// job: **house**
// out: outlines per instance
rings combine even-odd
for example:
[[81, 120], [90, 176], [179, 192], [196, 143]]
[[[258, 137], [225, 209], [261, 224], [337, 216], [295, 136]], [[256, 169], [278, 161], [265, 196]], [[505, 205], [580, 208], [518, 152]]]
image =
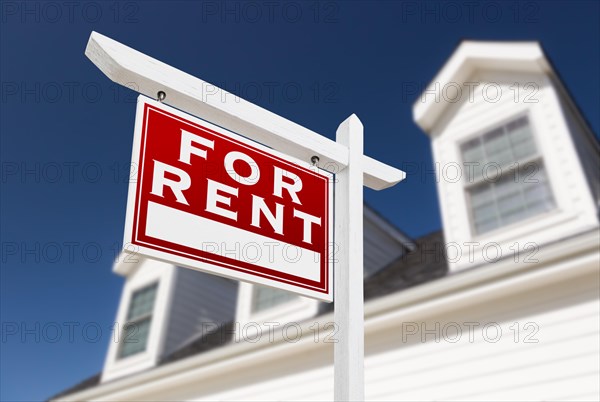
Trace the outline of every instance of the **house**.
[[[600, 281], [600, 233], [599, 228], [600, 146], [540, 45], [535, 42], [483, 42], [463, 41], [413, 105], [414, 122], [431, 138], [444, 230], [412, 241], [369, 209], [365, 208], [365, 392], [368, 400], [536, 400], [555, 399], [598, 400], [600, 396]], [[116, 264], [114, 270], [127, 278], [117, 317], [118, 323], [133, 322], [137, 325], [117, 327], [117, 339], [135, 338], [141, 342], [111, 344], [102, 373], [56, 396], [55, 400], [324, 400], [333, 398], [333, 345], [336, 331], [330, 305], [264, 288], [201, 274], [149, 260], [140, 260], [138, 264]]]

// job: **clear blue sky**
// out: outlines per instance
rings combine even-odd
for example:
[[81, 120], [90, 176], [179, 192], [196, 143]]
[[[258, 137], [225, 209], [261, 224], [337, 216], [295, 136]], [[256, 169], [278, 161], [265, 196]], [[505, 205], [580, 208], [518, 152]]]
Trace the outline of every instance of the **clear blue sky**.
[[414, 174], [395, 188], [380, 193], [366, 190], [366, 201], [409, 235], [417, 237], [441, 227], [428, 138], [412, 122], [411, 105], [416, 95], [405, 88], [422, 87], [433, 77], [461, 39], [540, 40], [596, 134], [600, 129], [599, 52], [599, 3], [595, 1], [501, 1], [472, 6], [472, 2], [450, 2], [450, 7], [431, 2], [316, 2], [288, 1], [274, 8], [263, 2], [227, 2], [225, 12], [221, 1], [84, 2], [70, 9], [69, 2], [0, 2], [1, 142], [2, 173], [1, 190], [1, 319], [2, 323], [0, 400], [42, 400], [102, 369], [123, 280], [111, 273], [111, 265], [122, 236], [135, 107], [135, 93], [113, 85], [83, 54], [91, 30], [95, 30], [226, 89], [333, 139], [337, 124], [356, 112], [365, 126], [366, 153], [400, 168], [409, 164], [420, 164], [422, 174]]

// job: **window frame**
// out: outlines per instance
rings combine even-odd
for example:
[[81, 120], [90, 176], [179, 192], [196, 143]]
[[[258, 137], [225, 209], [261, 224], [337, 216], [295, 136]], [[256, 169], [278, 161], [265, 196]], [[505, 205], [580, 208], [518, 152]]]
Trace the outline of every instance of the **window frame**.
[[[141, 286], [131, 291], [131, 295], [129, 299], [127, 308], [125, 312], [125, 318], [126, 322], [120, 327], [119, 341], [119, 345], [116, 352], [116, 361], [122, 361], [139, 355], [147, 351], [151, 331], [152, 319], [155, 314], [156, 300], [158, 296], [160, 280], [158, 280]], [[134, 353], [123, 356], [122, 353], [125, 343], [125, 338], [127, 335], [127, 328], [134, 326], [138, 326], [140, 322], [145, 321], [144, 320], [149, 319], [149, 326], [144, 348]], [[151, 287], [155, 287], [154, 296], [151, 309], [147, 312], [130, 320], [127, 318], [136, 294]]]
[[[495, 123], [473, 133], [461, 141], [457, 143], [457, 152], [462, 163], [462, 168], [464, 173], [462, 181], [464, 201], [467, 208], [467, 216], [469, 223], [469, 230], [472, 238], [481, 238], [500, 231], [538, 219], [542, 216], [554, 213], [558, 208], [558, 201], [555, 195], [550, 175], [547, 174], [547, 178], [548, 188], [552, 196], [554, 207], [548, 211], [542, 212], [508, 224], [502, 225], [490, 230], [479, 233], [476, 228], [471, 199], [470, 190], [484, 183], [496, 183], [504, 177], [512, 175], [532, 164], [536, 165], [538, 169], [543, 168], [548, 174], [537, 133], [530, 114], [525, 111], [504, 118]], [[499, 128], [503, 128], [509, 124], [522, 118], [526, 118], [535, 148], [535, 153], [520, 159], [516, 160], [505, 166], [501, 166], [502, 172], [494, 181], [487, 181], [483, 174], [478, 178], [467, 178], [465, 161], [462, 148], [464, 144], [477, 139], [482, 139], [487, 134]], [[486, 158], [488, 157], [482, 143], [482, 149]], [[494, 202], [496, 202], [495, 193], [494, 195]]]
[[[250, 314], [254, 316], [259, 316], [264, 313], [282, 307], [284, 307], [289, 304], [296, 303], [300, 300], [300, 295], [284, 290], [275, 288], [271, 288], [267, 286], [254, 284], [250, 295]], [[270, 305], [266, 308], [258, 310], [255, 310], [256, 302], [256, 291], [262, 287], [275, 290], [280, 292], [284, 292], [290, 297], [277, 304]]]
[[[247, 324], [253, 324], [247, 330], [252, 333], [253, 327], [257, 324], [267, 330], [266, 323], [273, 322], [277, 322], [283, 324], [289, 322], [299, 322], [314, 317], [318, 313], [321, 302], [317, 300], [300, 295], [285, 302], [257, 312], [253, 312], [251, 308], [253, 301], [253, 288], [257, 285], [247, 282], [240, 282], [238, 289], [238, 299], [236, 309], [236, 321], [244, 328]], [[251, 334], [246, 334], [249, 338]]]

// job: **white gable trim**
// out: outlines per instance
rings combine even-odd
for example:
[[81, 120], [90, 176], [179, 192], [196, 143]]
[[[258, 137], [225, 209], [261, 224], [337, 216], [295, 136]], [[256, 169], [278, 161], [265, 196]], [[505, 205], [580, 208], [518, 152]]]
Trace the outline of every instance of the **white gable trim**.
[[127, 277], [131, 275], [138, 269], [142, 262], [143, 262], [144, 258], [134, 253], [128, 253], [121, 251], [118, 256], [114, 262], [113, 267], [113, 272], [123, 277]]
[[442, 94], [447, 85], [455, 83], [463, 87], [466, 81], [475, 71], [492, 69], [497, 70], [553, 74], [552, 68], [545, 56], [539, 42], [497, 42], [475, 41], [463, 41], [445, 64], [441, 70], [434, 78], [413, 105], [413, 118], [422, 130], [429, 133], [443, 113], [446, 108], [454, 103], [447, 100]]

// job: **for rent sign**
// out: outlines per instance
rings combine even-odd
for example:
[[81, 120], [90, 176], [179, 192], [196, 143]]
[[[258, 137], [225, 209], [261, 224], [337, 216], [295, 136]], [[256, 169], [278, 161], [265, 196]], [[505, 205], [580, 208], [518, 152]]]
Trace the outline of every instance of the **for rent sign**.
[[332, 301], [333, 227], [332, 223], [333, 175], [304, 162], [298, 161], [227, 130], [141, 96], [138, 101], [132, 161], [135, 180], [130, 184], [125, 235], [125, 250], [201, 271], [275, 287], [326, 301]]

